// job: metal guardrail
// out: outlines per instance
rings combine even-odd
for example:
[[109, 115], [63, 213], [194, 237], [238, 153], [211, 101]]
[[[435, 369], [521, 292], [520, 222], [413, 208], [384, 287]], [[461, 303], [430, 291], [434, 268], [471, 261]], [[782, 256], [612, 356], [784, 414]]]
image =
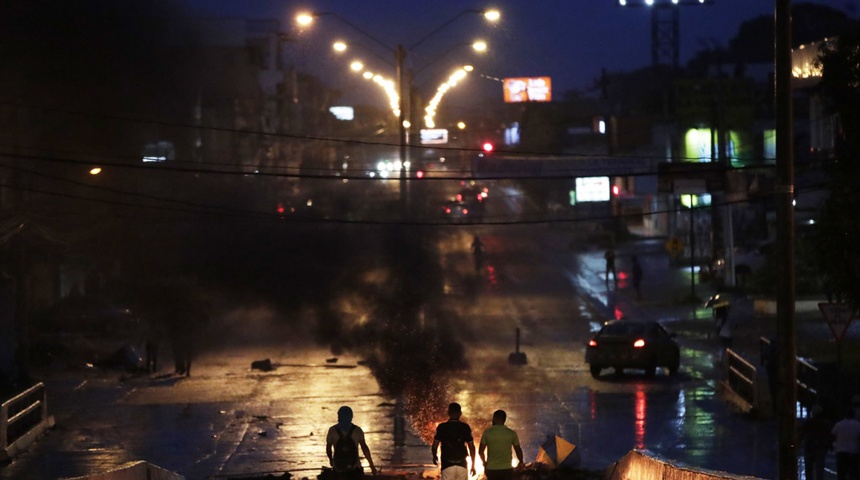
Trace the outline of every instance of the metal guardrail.
[[759, 377], [756, 367], [731, 349], [726, 349], [723, 360], [726, 374], [725, 383], [729, 389], [749, 405], [750, 410], [760, 407], [761, 403], [759, 397]]
[[[732, 350], [726, 349], [723, 359], [724, 376], [723, 383], [747, 411], [757, 410], [761, 412], [770, 410], [772, 400], [768, 395], [770, 388], [767, 369], [764, 375], [760, 374], [759, 368]], [[796, 377], [797, 399], [802, 409], [810, 410], [819, 401], [819, 388], [820, 380], [819, 369], [808, 361], [800, 357], [796, 357]], [[761, 365], [766, 367], [768, 359], [774, 358], [769, 351], [771, 341], [764, 337], [760, 337], [761, 359]]]
[[40, 382], [3, 403], [0, 407], [0, 461], [7, 461], [15, 455], [47, 429], [53, 427], [54, 423], [53, 417], [48, 415], [47, 406], [47, 396], [44, 383]]
[[[804, 358], [796, 357], [796, 375], [797, 399], [801, 406], [807, 410], [819, 402], [820, 373], [818, 368]], [[771, 346], [771, 341], [765, 337], [760, 337], [759, 341], [760, 345], [760, 355], [762, 365], [766, 365], [766, 359], [774, 357], [768, 353]]]

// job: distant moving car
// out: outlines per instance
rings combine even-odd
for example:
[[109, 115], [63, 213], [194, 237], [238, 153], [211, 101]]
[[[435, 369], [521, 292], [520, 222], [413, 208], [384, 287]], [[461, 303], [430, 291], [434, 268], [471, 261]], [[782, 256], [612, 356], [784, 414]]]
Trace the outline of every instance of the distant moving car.
[[449, 220], [457, 222], [463, 222], [470, 221], [474, 215], [472, 212], [471, 206], [465, 202], [452, 200], [444, 203], [442, 207], [442, 213]]
[[459, 191], [455, 196], [455, 200], [474, 203], [482, 203], [489, 195], [489, 191], [488, 187], [480, 185], [469, 185]]
[[627, 368], [644, 370], [647, 375], [654, 376], [658, 367], [665, 367], [671, 375], [677, 373], [680, 363], [680, 349], [674, 339], [675, 335], [669, 332], [656, 321], [642, 321], [622, 319], [608, 322], [601, 329], [588, 343], [586, 349], [585, 360], [590, 366], [590, 373], [596, 379], [604, 368], [614, 368], [617, 375]]

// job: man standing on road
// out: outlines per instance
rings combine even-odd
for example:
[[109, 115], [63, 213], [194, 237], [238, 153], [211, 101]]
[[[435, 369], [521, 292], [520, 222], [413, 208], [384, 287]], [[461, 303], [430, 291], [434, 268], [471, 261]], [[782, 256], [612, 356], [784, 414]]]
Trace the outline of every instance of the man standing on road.
[[506, 420], [506, 411], [498, 410], [493, 413], [492, 426], [482, 433], [478, 452], [484, 466], [487, 480], [512, 480], [514, 470], [512, 466], [512, 449], [516, 453], [518, 461], [518, 468], [524, 466], [523, 453], [519, 443], [518, 436], [515, 431], [504, 425]]
[[451, 403], [448, 408], [449, 421], [438, 424], [431, 449], [434, 465], [438, 465], [437, 447], [441, 444], [441, 480], [468, 480], [467, 463], [467, 455], [471, 462], [471, 475], [476, 476], [475, 457], [475, 447], [470, 425], [460, 421], [462, 412], [459, 403]]
[[617, 285], [618, 281], [615, 264], [615, 255], [614, 251], [611, 246], [605, 253], [604, 256], [606, 264], [605, 275], [605, 281], [608, 286], [609, 280], [609, 274], [612, 273], [614, 283]]
[[807, 480], [824, 480], [825, 462], [827, 454], [831, 447], [833, 438], [831, 433], [832, 427], [824, 415], [823, 408], [819, 405], [815, 405], [811, 410], [811, 416], [802, 424], [800, 429], [799, 440], [803, 447], [806, 477]]
[[641, 289], [641, 283], [643, 275], [643, 271], [641, 266], [636, 255], [632, 255], [632, 279], [634, 288], [637, 296], [637, 300], [642, 300]]
[[378, 474], [371, 456], [370, 450], [366, 442], [363, 430], [352, 423], [353, 415], [352, 408], [343, 405], [338, 411], [338, 423], [329, 428], [326, 438], [326, 452], [334, 473], [334, 480], [359, 480], [363, 478], [364, 474], [358, 453], [359, 445], [374, 475]]
[[854, 417], [854, 410], [851, 408], [846, 411], [844, 418], [835, 424], [832, 430], [834, 440], [833, 445], [836, 454], [837, 468], [837, 476], [838, 480], [860, 480], [860, 464], [857, 462], [860, 461], [860, 423]]

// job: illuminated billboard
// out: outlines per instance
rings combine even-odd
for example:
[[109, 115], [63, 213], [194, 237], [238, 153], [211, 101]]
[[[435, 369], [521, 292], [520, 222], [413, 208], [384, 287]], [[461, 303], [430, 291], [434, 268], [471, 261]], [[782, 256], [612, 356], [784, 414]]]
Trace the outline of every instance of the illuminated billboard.
[[[684, 161], [704, 163], [717, 161], [717, 145], [712, 145], [715, 134], [710, 128], [694, 128], [687, 131], [684, 138]], [[726, 131], [725, 149], [726, 155], [733, 165], [741, 165], [750, 160], [752, 156], [752, 149], [747, 146], [752, 142], [746, 140], [747, 135], [734, 130]]]
[[610, 178], [605, 177], [584, 177], [576, 178], [575, 182], [576, 190], [575, 199], [576, 203], [583, 202], [610, 201]]
[[333, 106], [329, 108], [330, 113], [335, 116], [336, 119], [345, 121], [349, 121], [354, 120], [354, 111], [353, 107], [347, 106]]
[[448, 144], [448, 129], [420, 129], [420, 141], [422, 145], [431, 144]]
[[551, 77], [518, 77], [516, 78], [507, 78], [503, 80], [504, 96], [505, 103], [533, 102], [547, 102], [551, 101]]

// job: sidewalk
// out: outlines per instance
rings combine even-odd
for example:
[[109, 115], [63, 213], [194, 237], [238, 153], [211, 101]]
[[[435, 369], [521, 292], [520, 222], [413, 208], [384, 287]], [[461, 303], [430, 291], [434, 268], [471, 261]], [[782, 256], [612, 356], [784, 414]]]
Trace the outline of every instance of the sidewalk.
[[[775, 314], [756, 312], [754, 296], [737, 289], [720, 291], [710, 282], [693, 281], [689, 266], [673, 264], [665, 249], [663, 239], [637, 239], [619, 245], [615, 250], [618, 282], [606, 281], [604, 251], [596, 249], [574, 252], [584, 274], [576, 282], [579, 290], [591, 300], [591, 304], [607, 319], [629, 317], [657, 320], [687, 339], [712, 343], [717, 335], [712, 309], [705, 306], [709, 298], [718, 293], [729, 298], [730, 304], [729, 318], [734, 328], [733, 350], [756, 364], [760, 359], [762, 338], [774, 339], [777, 333], [777, 319]], [[797, 329], [798, 356], [817, 362], [832, 363], [835, 357], [835, 339], [821, 312], [807, 307], [825, 299], [812, 298], [797, 302], [804, 308], [797, 308], [795, 314]], [[644, 272], [641, 289], [641, 299], [637, 297], [631, 282], [631, 258], [637, 256]], [[848, 348], [844, 344], [860, 340], [860, 325], [856, 321], [848, 330], [843, 340], [843, 352]]]
[[[704, 352], [713, 351], [713, 362], [719, 362], [717, 332], [712, 310], [704, 305], [711, 296], [718, 293], [727, 296], [730, 302], [729, 320], [733, 327], [733, 351], [758, 368], [763, 368], [763, 339], [773, 341], [777, 336], [778, 321], [772, 299], [767, 309], [760, 308], [765, 299], [755, 297], [738, 289], [720, 292], [709, 282], [692, 284], [689, 266], [672, 265], [661, 239], [637, 239], [619, 245], [615, 250], [618, 283], [606, 281], [604, 251], [593, 249], [575, 252], [587, 280], [578, 278], [577, 289], [591, 300], [591, 305], [607, 319], [624, 317], [657, 320], [686, 341]], [[819, 392], [819, 401], [834, 410], [845, 404], [853, 393], [860, 391], [860, 383], [849, 373], [858, 370], [856, 348], [860, 340], [860, 322], [853, 322], [845, 332], [841, 342], [837, 342], [829, 325], [817, 307], [817, 303], [827, 301], [823, 298], [802, 298], [795, 303], [796, 355], [817, 369], [818, 373], [798, 372], [799, 376]], [[640, 300], [631, 284], [631, 255], [637, 256], [644, 272]]]

